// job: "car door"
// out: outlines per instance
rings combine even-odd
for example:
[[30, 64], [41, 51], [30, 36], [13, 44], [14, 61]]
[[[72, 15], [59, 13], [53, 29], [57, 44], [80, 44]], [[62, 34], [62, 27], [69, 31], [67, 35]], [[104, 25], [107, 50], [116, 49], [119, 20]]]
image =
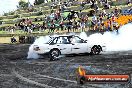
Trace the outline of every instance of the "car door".
[[85, 40], [83, 40], [77, 36], [73, 37], [71, 44], [72, 42], [72, 53], [77, 54], [81, 53], [85, 53], [88, 52], [88, 46], [86, 42], [83, 41]]
[[67, 39], [67, 37], [63, 36], [59, 37], [58, 38], [55, 45], [56, 45], [56, 46], [61, 52], [61, 54], [70, 54], [71, 52], [71, 45]]

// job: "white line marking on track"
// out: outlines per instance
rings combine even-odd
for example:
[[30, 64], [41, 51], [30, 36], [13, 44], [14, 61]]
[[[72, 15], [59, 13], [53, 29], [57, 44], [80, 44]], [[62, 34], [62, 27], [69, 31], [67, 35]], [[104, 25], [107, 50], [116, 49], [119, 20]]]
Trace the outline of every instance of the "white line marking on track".
[[75, 81], [63, 79], [54, 77], [44, 75], [38, 74], [35, 75], [47, 78], [54, 79], [56, 80], [68, 82], [75, 83], [77, 84], [77, 82]]
[[42, 87], [47, 88], [56, 88], [54, 87], [43, 84], [40, 83], [29, 79], [24, 77], [19, 74], [13, 69], [13, 72], [11, 73], [15, 74], [15, 76], [23, 81], [25, 81], [31, 84], [36, 84], [34, 85]]

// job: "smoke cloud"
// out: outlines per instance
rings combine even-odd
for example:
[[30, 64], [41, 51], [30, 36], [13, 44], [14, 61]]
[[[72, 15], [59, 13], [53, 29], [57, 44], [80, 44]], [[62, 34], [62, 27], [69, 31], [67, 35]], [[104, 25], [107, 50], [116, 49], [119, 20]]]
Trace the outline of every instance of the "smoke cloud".
[[[101, 45], [106, 46], [106, 50], [104, 51], [123, 51], [132, 50], [132, 24], [131, 23], [127, 24], [123, 26], [118, 29], [118, 34], [117, 31], [109, 32], [104, 32], [103, 34], [99, 33], [91, 34], [90, 36], [86, 36], [88, 35], [84, 32], [80, 33], [79, 36], [83, 39], [89, 41], [87, 42], [94, 45], [98, 44], [96, 45]], [[41, 45], [47, 42], [50, 38], [49, 36], [43, 36], [45, 37], [40, 37], [36, 39], [34, 43], [29, 47], [28, 57], [26, 58], [32, 58], [36, 59], [41, 57], [33, 51], [33, 46], [36, 45]]]
[[33, 49], [33, 46], [36, 45], [42, 45], [47, 42], [49, 41], [50, 37], [48, 36], [42, 36], [38, 38], [37, 38], [33, 44], [29, 47], [29, 50], [27, 58], [29, 59], [33, 58], [31, 59], [37, 59], [41, 57], [41, 56], [35, 53]]
[[132, 38], [131, 40], [132, 36], [132, 24], [130, 23], [128, 24], [127, 24], [123, 26], [118, 29], [118, 33], [117, 31], [110, 32], [106, 32], [103, 34], [99, 33], [93, 34], [88, 37], [87, 38], [88, 42], [94, 44], [98, 44], [107, 46], [106, 47], [106, 51], [123, 51], [132, 50]]

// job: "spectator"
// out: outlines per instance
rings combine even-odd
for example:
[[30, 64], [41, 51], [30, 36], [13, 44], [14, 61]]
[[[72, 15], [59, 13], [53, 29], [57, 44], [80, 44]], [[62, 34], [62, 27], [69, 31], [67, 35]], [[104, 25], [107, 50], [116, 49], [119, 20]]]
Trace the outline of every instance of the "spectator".
[[62, 20], [60, 23], [61, 32], [62, 30], [63, 32], [64, 26], [64, 24]]
[[14, 36], [11, 38], [11, 43], [16, 43], [17, 42]]
[[95, 25], [97, 21], [97, 17], [94, 15], [92, 18], [92, 25]]
[[127, 4], [131, 4], [132, 2], [131, 0], [127, 0]]
[[10, 31], [13, 35], [15, 29], [13, 28], [15, 27], [11, 27]]
[[84, 32], [85, 30], [85, 22], [83, 20], [80, 24], [81, 30], [81, 32]]
[[68, 27], [68, 31], [69, 33], [72, 28], [72, 21], [70, 19], [67, 25]]
[[81, 9], [83, 10], [85, 6], [85, 2], [83, 0], [81, 3]]
[[50, 28], [49, 33], [53, 33], [55, 29], [55, 25], [53, 21], [52, 21], [50, 25]]
[[73, 32], [75, 32], [78, 28], [78, 24], [77, 26], [78, 23], [75, 19], [73, 22]]

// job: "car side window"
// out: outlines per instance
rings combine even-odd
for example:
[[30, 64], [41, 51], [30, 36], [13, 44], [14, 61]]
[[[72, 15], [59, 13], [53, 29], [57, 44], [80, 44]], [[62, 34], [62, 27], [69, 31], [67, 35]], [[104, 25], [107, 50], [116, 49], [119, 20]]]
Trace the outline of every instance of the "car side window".
[[51, 45], [58, 44], [64, 44], [77, 43], [83, 43], [83, 40], [80, 38], [76, 36], [73, 37], [69, 39], [70, 38], [65, 37], [61, 36], [63, 37], [57, 37], [52, 41]]
[[62, 37], [62, 43], [65, 44], [70, 44], [70, 43], [67, 37]]
[[57, 41], [57, 44], [61, 44], [62, 42], [62, 37], [59, 37]]
[[73, 36], [72, 43], [83, 43], [83, 40], [80, 38], [76, 36], [74, 38]]
[[59, 37], [57, 41], [57, 44], [69, 44], [69, 42], [67, 38], [68, 37]]
[[57, 43], [58, 38], [55, 38], [51, 43], [51, 45], [53, 45]]

